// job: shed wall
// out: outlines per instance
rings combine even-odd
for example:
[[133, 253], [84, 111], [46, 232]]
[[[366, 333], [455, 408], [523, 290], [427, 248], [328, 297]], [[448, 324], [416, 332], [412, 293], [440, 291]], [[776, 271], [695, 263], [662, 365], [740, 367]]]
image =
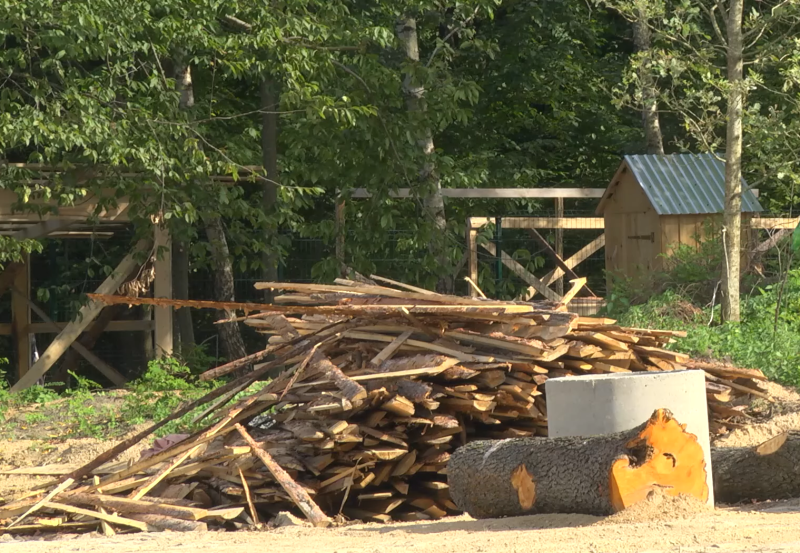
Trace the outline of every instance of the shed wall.
[[612, 184], [616, 190], [607, 200], [604, 210], [604, 216], [606, 240], [606, 269], [608, 273], [628, 276], [654, 271], [657, 267], [658, 255], [661, 251], [661, 234], [658, 215], [644, 192], [630, 170], [621, 174], [617, 184]]

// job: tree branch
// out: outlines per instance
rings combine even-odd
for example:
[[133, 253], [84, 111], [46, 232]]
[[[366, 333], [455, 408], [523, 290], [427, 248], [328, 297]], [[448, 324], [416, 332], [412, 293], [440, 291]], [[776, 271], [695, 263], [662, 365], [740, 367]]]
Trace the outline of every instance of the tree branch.
[[469, 25], [479, 12], [480, 6], [477, 6], [471, 16], [462, 22], [461, 24], [450, 31], [435, 48], [425, 66], [426, 68], [430, 66], [433, 60], [438, 53], [441, 49], [444, 44], [456, 33], [464, 29], [468, 25]]

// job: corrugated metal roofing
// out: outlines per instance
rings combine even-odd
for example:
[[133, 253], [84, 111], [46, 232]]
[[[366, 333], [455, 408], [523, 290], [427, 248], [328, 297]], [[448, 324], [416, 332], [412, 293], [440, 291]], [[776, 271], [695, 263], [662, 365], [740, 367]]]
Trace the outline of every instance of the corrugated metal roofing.
[[[720, 213], [724, 211], [725, 186], [725, 163], [712, 154], [675, 154], [673, 155], [628, 155], [623, 158], [632, 171], [659, 215], [697, 214]], [[742, 212], [759, 212], [763, 210], [755, 195], [742, 178]]]

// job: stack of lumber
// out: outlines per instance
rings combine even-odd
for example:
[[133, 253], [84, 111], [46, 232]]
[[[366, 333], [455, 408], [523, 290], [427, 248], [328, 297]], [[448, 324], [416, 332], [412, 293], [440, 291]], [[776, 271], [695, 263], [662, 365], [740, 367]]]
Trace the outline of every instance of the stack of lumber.
[[[34, 494], [0, 507], [0, 519], [31, 525], [20, 517], [34, 508], [35, 516], [61, 520], [78, 512], [82, 524], [101, 522], [141, 529], [180, 527], [185, 522], [237, 520], [252, 524], [284, 510], [298, 509], [318, 526], [329, 523], [331, 517], [376, 521], [436, 519], [459, 512], [448, 493], [446, 466], [454, 449], [473, 440], [547, 436], [547, 379], [575, 375], [698, 368], [706, 371], [711, 420], [717, 429], [743, 414], [730, 401], [745, 394], [767, 397], [757, 382], [766, 378], [758, 371], [691, 361], [686, 355], [664, 349], [680, 332], [625, 328], [608, 319], [579, 317], [555, 302], [507, 302], [443, 295], [381, 279], [390, 286], [341, 280], [335, 285], [260, 283], [256, 288], [286, 291], [269, 305], [247, 304], [250, 312], [239, 320], [269, 336], [266, 350], [207, 372], [201, 379], [217, 378], [254, 363], [255, 370], [223, 386]], [[208, 427], [130, 466], [109, 470], [107, 464], [123, 451], [174, 419], [199, 410]], [[211, 303], [95, 296], [107, 303], [149, 303], [214, 307]], [[118, 512], [114, 521], [97, 515], [102, 512]], [[263, 379], [277, 370], [280, 375], [265, 385]]]

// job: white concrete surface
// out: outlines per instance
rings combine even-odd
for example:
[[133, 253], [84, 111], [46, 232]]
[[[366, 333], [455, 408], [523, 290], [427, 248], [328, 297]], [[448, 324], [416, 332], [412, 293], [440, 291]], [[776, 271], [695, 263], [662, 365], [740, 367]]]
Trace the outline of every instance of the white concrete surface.
[[705, 454], [707, 479], [709, 491], [709, 504], [714, 505], [712, 469], [711, 465], [707, 402], [704, 371], [696, 370], [665, 372], [618, 373], [603, 375], [589, 375], [548, 379], [545, 384], [547, 403], [549, 437], [600, 435], [629, 430], [647, 421], [655, 410], [661, 408], [669, 409], [680, 424], [686, 424], [686, 430], [696, 436]]

